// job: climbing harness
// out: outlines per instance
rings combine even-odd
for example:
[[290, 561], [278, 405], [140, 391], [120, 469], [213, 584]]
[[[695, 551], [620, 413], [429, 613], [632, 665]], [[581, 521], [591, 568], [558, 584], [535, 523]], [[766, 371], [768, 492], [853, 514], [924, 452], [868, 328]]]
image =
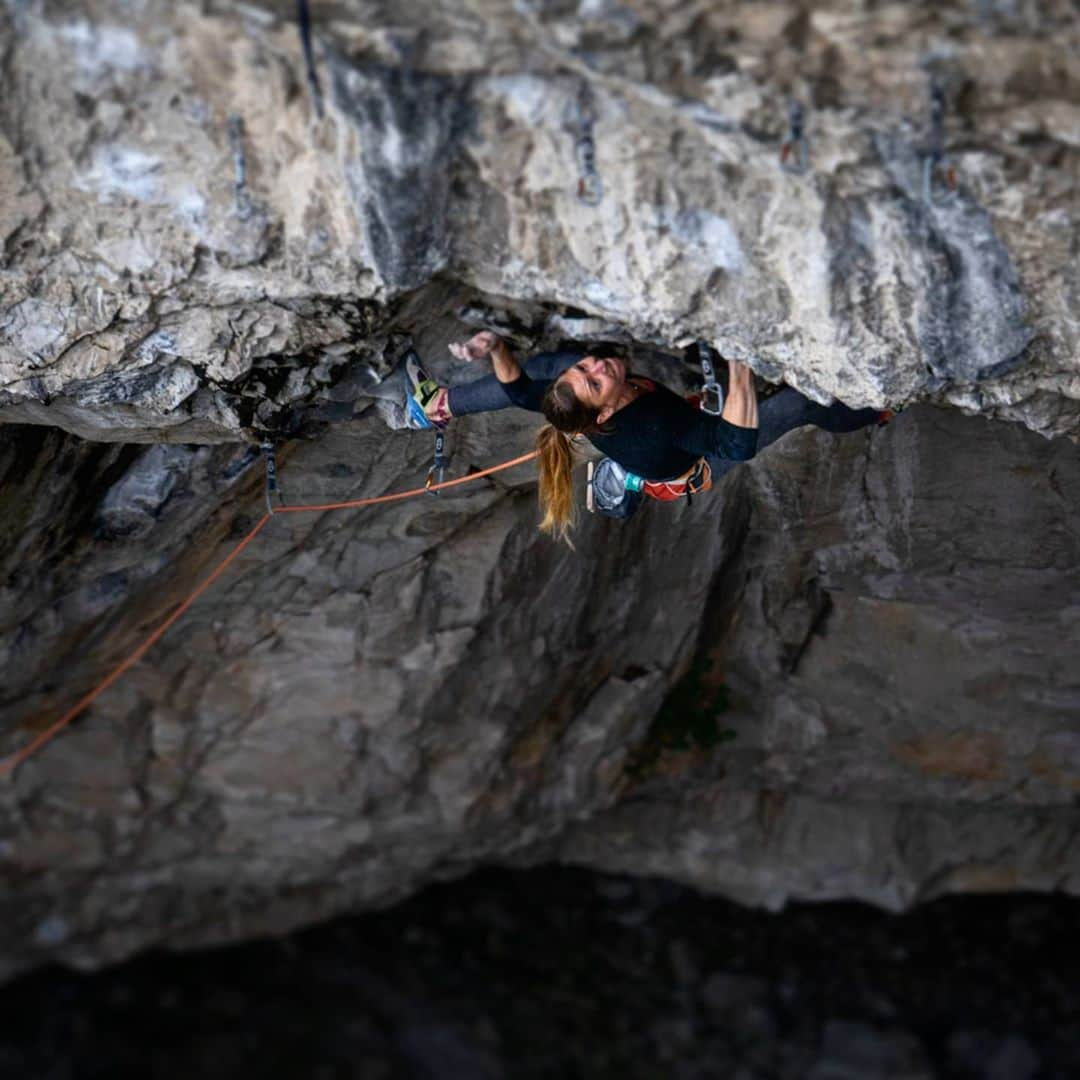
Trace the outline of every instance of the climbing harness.
[[703, 375], [700, 406], [701, 410], [711, 415], [721, 415], [724, 403], [724, 397], [722, 388], [716, 378], [715, 364], [720, 355], [707, 343], [700, 340], [697, 344], [698, 355]]
[[[21, 764], [49, 742], [84, 711], [109, 687], [140, 660], [146, 653], [214, 583], [251, 543], [271, 518], [285, 513], [324, 512], [332, 510], [357, 508], [404, 500], [424, 494], [427, 488], [416, 488], [396, 493], [333, 503], [281, 506], [275, 511], [270, 508], [192, 593], [99, 683], [62, 716], [19, 750], [0, 763], [0, 777], [9, 776]], [[533, 451], [482, 470], [432, 485], [432, 490], [459, 486], [528, 462], [538, 455]], [[267, 458], [267, 495], [270, 495], [270, 464], [273, 460], [271, 447]], [[276, 488], [276, 464], [273, 480]]]
[[310, 11], [307, 0], [298, 0], [298, 24], [305, 61], [308, 83], [318, 119], [322, 119], [324, 114], [322, 93], [317, 73], [312, 43]]
[[791, 101], [788, 110], [788, 134], [781, 144], [780, 153], [780, 163], [784, 171], [797, 175], [805, 174], [808, 164], [808, 146], [805, 134], [805, 109], [799, 101]]
[[278, 486], [276, 458], [273, 443], [267, 439], [260, 444], [265, 463], [265, 498], [268, 514], [272, 516], [275, 512], [272, 497], [276, 494], [281, 507], [285, 506], [284, 497]]
[[[685, 473], [672, 481], [642, 481], [641, 491], [647, 496], [662, 501], [672, 501], [683, 497], [687, 498], [688, 503], [692, 501], [692, 496], [710, 490], [712, 485], [711, 467], [705, 458], [701, 458]], [[641, 479], [634, 476], [634, 480]]]
[[[709, 490], [712, 485], [711, 468], [706, 458], [701, 458], [681, 476], [665, 481], [651, 481], [630, 472], [613, 460], [605, 457], [598, 462], [588, 461], [586, 481], [586, 508], [590, 512], [618, 518], [631, 517], [644, 495], [665, 502], [684, 497], [691, 503], [693, 495]], [[699, 340], [687, 352], [688, 358], [695, 354], [702, 370], [703, 384], [700, 393], [688, 395], [687, 400], [708, 414], [718, 416], [722, 413], [724, 401], [723, 390], [715, 375], [720, 356], [707, 342]]]
[[586, 82], [582, 87], [574, 107], [570, 126], [577, 136], [575, 144], [575, 157], [578, 169], [577, 194], [580, 202], [587, 206], [594, 207], [600, 204], [603, 197], [603, 183], [596, 168], [596, 151], [593, 133], [596, 119], [591, 92]]
[[432, 463], [428, 472], [425, 487], [429, 494], [438, 496], [437, 485], [443, 481], [446, 468], [449, 463], [449, 458], [445, 453], [445, 432], [441, 430], [436, 430], [434, 438], [434, 447]]
[[939, 172], [945, 184], [951, 190], [955, 190], [957, 184], [955, 167], [948, 161], [945, 149], [944, 122], [946, 106], [946, 99], [944, 89], [938, 81], [932, 80], [930, 90], [930, 107], [927, 139], [922, 157], [922, 200], [928, 206], [934, 203], [933, 190], [934, 178]]
[[665, 481], [650, 481], [627, 470], [612, 459], [604, 457], [598, 462], [588, 462], [586, 485], [586, 506], [588, 511], [610, 517], [625, 518], [632, 516], [644, 495], [659, 501], [672, 501], [685, 497], [690, 504], [692, 496], [709, 490], [712, 485], [711, 468], [706, 458], [701, 458], [681, 476]]

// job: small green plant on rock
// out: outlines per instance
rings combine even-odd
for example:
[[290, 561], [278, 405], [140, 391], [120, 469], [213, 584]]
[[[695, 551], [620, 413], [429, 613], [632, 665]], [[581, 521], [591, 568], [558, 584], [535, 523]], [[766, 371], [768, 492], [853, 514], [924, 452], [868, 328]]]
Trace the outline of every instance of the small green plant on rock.
[[729, 689], [712, 675], [708, 661], [703, 659], [697, 661], [666, 697], [643, 740], [630, 756], [625, 767], [625, 774], [631, 781], [640, 781], [654, 772], [664, 752], [706, 752], [736, 737], [736, 731], [720, 727], [718, 716], [730, 708]]

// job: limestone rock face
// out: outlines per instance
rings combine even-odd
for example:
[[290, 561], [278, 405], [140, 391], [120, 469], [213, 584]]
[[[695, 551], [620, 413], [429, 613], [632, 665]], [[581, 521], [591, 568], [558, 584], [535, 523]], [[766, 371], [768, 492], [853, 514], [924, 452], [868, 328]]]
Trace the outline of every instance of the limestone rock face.
[[[691, 506], [650, 505], [629, 523], [587, 519], [574, 553], [537, 535], [532, 479], [526, 468], [451, 494], [366, 510], [277, 516], [216, 586], [79, 722], [24, 765], [2, 788], [4, 962], [9, 970], [52, 957], [90, 966], [153, 942], [181, 945], [276, 930], [347, 908], [378, 904], [484, 861], [564, 860], [680, 878], [754, 903], [777, 906], [787, 897], [858, 896], [895, 909], [944, 891], [1028, 888], [1077, 890], [1080, 683], [1074, 663], [1080, 607], [1080, 462], [1070, 441], [1048, 441], [1021, 428], [919, 407], [884, 429], [834, 438], [811, 430], [790, 435]], [[5, 429], [4, 490], [13, 527], [4, 546], [4, 748], [14, 749], [61, 712], [161, 619], [260, 514], [259, 476], [242, 448], [132, 447], [85, 443], [32, 427]], [[284, 455], [281, 476], [295, 501], [316, 501], [402, 487], [424, 469], [426, 442], [365, 415]], [[631, 767], [665, 693], [683, 677], [697, 679], [696, 698], [733, 737], [708, 751], [665, 752], [645, 770]], [[454, 468], [481, 464], [495, 424], [524, 441], [529, 423], [504, 412], [459, 424]]]
[[[587, 519], [571, 552], [537, 536], [533, 472], [523, 467], [447, 493], [364, 511], [279, 515], [178, 625], [72, 727], [0, 785], [0, 964], [6, 973], [52, 959], [93, 967], [154, 943], [181, 946], [278, 930], [349, 908], [378, 905], [484, 862], [560, 860], [672, 876], [771, 907], [790, 897], [859, 896], [893, 908], [947, 890], [1078, 888], [1080, 466], [1073, 441], [1080, 417], [1076, 309], [1077, 34], [1068, 4], [914, 6], [474, 3], [313, 5], [320, 108], [308, 85], [291, 5], [91, 3], [0, 5], [0, 706], [5, 754], [45, 728], [145, 637], [263, 514], [261, 468], [251, 437], [273, 432], [290, 502], [337, 501], [415, 486], [428, 468], [429, 438], [386, 426], [401, 417], [389, 368], [410, 339], [443, 379], [474, 375], [444, 351], [468, 326], [496, 322], [521, 350], [606, 335], [631, 342], [635, 365], [682, 390], [694, 379], [673, 357], [680, 343], [706, 337], [765, 376], [856, 405], [927, 401], [883, 429], [842, 437], [795, 433], [691, 505], [650, 506], [629, 524]], [[454, 422], [453, 470], [461, 475], [527, 449], [535, 418], [503, 412]], [[661, 704], [680, 685], [730, 736], [711, 750], [641, 756]], [[784, 146], [791, 101], [801, 102], [806, 143]], [[946, 103], [939, 140], [927, 109], [931, 83]]]
[[445, 300], [447, 283], [520, 306], [528, 346], [576, 335], [604, 326], [623, 337], [670, 346], [699, 337], [818, 398], [881, 406], [932, 397], [989, 415], [1013, 417], [1046, 434], [1076, 433], [1079, 410], [1076, 243], [1080, 99], [1075, 11], [1062, 2], [871, 8], [850, 5], [472, 2], [313, 5], [318, 100], [309, 91], [291, 5], [92, 2], [79, 7], [13, 2], [0, 9], [0, 242], [0, 420], [53, 424], [97, 440], [215, 442], [282, 426], [291, 407], [314, 401], [363, 364], [378, 370]]
[[1075, 519], [1080, 491], [1080, 462], [1071, 443], [1039, 444], [1017, 428], [920, 409], [880, 435], [832, 439], [820, 433], [784, 440], [725, 490], [724, 522], [739, 517], [731, 503], [747, 508], [709, 601], [698, 658], [703, 690], [721, 678], [729, 689], [730, 705], [719, 721], [734, 734], [710, 768], [654, 783], [656, 795], [627, 801], [570, 834], [559, 847], [560, 857], [606, 867], [631, 867], [716, 887], [749, 902], [779, 906], [789, 897], [855, 896], [895, 908], [950, 890], [1077, 889], [1080, 770], [1080, 557]]

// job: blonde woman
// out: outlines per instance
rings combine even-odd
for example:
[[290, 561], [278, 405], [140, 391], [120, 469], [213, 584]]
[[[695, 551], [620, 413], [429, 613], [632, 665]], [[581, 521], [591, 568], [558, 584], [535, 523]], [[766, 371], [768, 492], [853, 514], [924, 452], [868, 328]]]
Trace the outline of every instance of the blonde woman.
[[759, 412], [750, 369], [730, 360], [727, 394], [720, 417], [703, 412], [662, 384], [629, 371], [617, 347], [593, 347], [587, 354], [543, 353], [521, 365], [498, 336], [487, 330], [450, 349], [461, 359], [491, 358], [495, 374], [467, 384], [443, 388], [428, 378], [415, 360], [408, 368], [413, 426], [442, 426], [454, 416], [515, 406], [543, 413], [547, 422], [537, 435], [542, 530], [566, 540], [577, 516], [572, 484], [573, 438], [583, 436], [605, 456], [593, 486], [599, 509], [610, 516], [629, 517], [645, 495], [667, 500], [707, 489], [711, 481], [795, 427], [811, 424], [835, 432], [855, 430], [879, 421], [881, 414], [873, 409], [853, 410], [839, 403], [824, 408], [787, 386], [762, 403], [759, 436]]

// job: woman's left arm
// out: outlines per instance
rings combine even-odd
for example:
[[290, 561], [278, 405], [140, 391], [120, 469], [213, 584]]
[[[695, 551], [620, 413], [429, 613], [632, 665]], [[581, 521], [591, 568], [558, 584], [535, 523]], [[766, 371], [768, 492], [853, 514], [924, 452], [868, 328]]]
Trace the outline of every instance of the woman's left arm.
[[505, 384], [516, 382], [524, 374], [520, 364], [510, 351], [506, 343], [501, 338], [497, 338], [490, 353], [495, 373], [500, 382]]

